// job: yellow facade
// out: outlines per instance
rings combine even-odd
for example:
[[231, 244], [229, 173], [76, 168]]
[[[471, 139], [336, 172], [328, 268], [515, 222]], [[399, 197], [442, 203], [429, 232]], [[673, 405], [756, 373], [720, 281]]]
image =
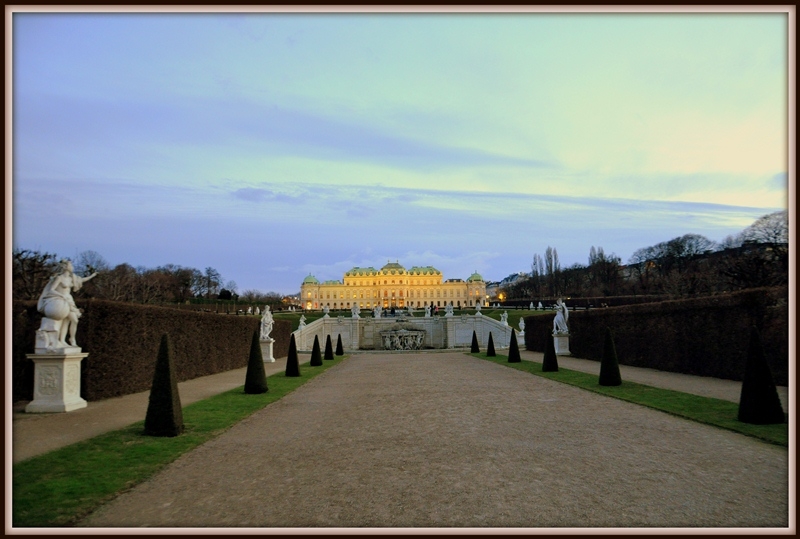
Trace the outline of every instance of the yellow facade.
[[387, 264], [379, 270], [356, 267], [346, 272], [342, 281], [337, 280], [320, 282], [310, 274], [301, 285], [301, 303], [305, 309], [351, 309], [356, 302], [360, 309], [373, 309], [377, 304], [385, 309], [393, 307], [404, 308], [411, 306], [415, 308], [423, 308], [429, 304], [442, 308], [451, 302], [456, 308], [473, 307], [479, 302], [486, 304], [486, 284], [480, 274], [474, 273], [467, 280], [457, 279], [443, 280], [441, 272], [431, 266], [406, 268], [396, 262]]

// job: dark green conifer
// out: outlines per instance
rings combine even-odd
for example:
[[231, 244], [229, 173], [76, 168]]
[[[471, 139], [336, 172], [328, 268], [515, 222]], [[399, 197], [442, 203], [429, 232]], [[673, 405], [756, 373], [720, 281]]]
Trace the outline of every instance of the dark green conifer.
[[168, 335], [164, 333], [160, 343], [144, 426], [144, 433], [151, 436], [168, 437], [174, 437], [180, 435], [184, 429], [181, 404], [178, 391], [177, 376], [172, 351], [171, 341]]
[[471, 353], [479, 353], [480, 351], [476, 331], [474, 330], [473, 332], [471, 346]]
[[489, 336], [487, 348], [487, 357], [496, 357], [496, 354], [493, 340], [493, 336], [491, 332], [490, 331]]
[[315, 335], [315, 337], [311, 355], [310, 362], [310, 366], [320, 366], [323, 364], [318, 336]]
[[558, 372], [558, 365], [553, 336], [548, 332], [546, 339], [546, 344], [542, 367], [542, 372]]
[[341, 334], [339, 334], [337, 338], [337, 343], [336, 348], [335, 355], [340, 356], [344, 355], [343, 347], [342, 343]]
[[290, 340], [289, 348], [285, 373], [286, 377], [297, 377], [301, 376], [299, 366], [299, 362], [294, 333], [292, 334]]
[[605, 333], [605, 340], [599, 378], [599, 385], [606, 386], [619, 386], [622, 382], [620, 373], [618, 360], [611, 330], [607, 327]]
[[520, 352], [519, 351], [516, 334], [514, 329], [512, 327], [511, 338], [509, 346], [508, 362], [512, 363], [521, 362]]
[[331, 338], [329, 333], [326, 339], [326, 343], [324, 357], [325, 360], [334, 360], [334, 356]]
[[267, 392], [268, 388], [260, 342], [258, 331], [254, 331], [251, 346], [244, 387], [245, 394], [261, 394]]
[[777, 391], [771, 371], [765, 357], [760, 336], [756, 328], [752, 326], [746, 366], [741, 391], [738, 415], [738, 420], [746, 423], [757, 424], [779, 424], [785, 422], [785, 415]]

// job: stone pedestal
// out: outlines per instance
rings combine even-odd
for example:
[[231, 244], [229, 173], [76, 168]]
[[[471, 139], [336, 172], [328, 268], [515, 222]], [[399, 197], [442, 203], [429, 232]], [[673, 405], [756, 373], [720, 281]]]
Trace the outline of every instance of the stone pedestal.
[[556, 355], [568, 356], [571, 355], [569, 349], [569, 334], [558, 334], [553, 336], [554, 344]]
[[88, 403], [80, 397], [81, 377], [81, 362], [89, 353], [80, 353], [80, 347], [70, 347], [70, 350], [77, 348], [78, 353], [51, 353], [27, 354], [27, 357], [34, 361], [35, 365], [34, 384], [34, 400], [27, 405], [25, 411], [31, 413], [66, 412], [86, 407]]
[[262, 357], [264, 362], [275, 362], [275, 358], [273, 356], [273, 345], [275, 340], [270, 338], [266, 340], [261, 340], [260, 343], [262, 353]]

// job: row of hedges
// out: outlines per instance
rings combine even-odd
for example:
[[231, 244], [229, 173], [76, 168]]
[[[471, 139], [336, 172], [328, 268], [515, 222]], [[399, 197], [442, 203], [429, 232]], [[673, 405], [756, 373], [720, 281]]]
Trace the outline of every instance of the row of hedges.
[[[658, 302], [668, 298], [662, 295], [638, 295], [636, 296], [607, 296], [571, 298], [568, 302], [570, 307], [585, 308], [600, 308], [604, 304], [609, 307], [611, 307]], [[539, 300], [521, 299], [513, 299], [500, 302], [501, 307], [516, 308], [529, 308], [531, 301], [536, 307], [540, 301], [545, 309], [553, 306], [557, 303], [557, 298], [548, 298]]]
[[[737, 380], [743, 379], [751, 325], [755, 325], [761, 334], [766, 356], [777, 385], [788, 385], [789, 352], [788, 347], [788, 289], [784, 287], [755, 289], [701, 298], [573, 312], [569, 311], [570, 351], [576, 357], [600, 361], [602, 354], [605, 328], [609, 327], [613, 334], [620, 364], [695, 375]], [[553, 317], [525, 317], [525, 345], [528, 350], [544, 352], [547, 339], [551, 338]]]
[[[89, 402], [149, 390], [151, 386], [161, 336], [168, 332], [171, 337], [179, 382], [247, 366], [253, 332], [259, 330], [260, 318], [228, 316], [126, 303], [91, 299], [77, 302], [83, 313], [78, 326], [77, 342], [88, 356], [82, 363], [81, 382], [81, 396]], [[33, 399], [34, 363], [25, 355], [34, 352], [35, 334], [43, 316], [36, 311], [36, 302], [12, 302], [13, 401]], [[271, 335], [276, 341], [273, 348], [273, 357], [286, 357], [292, 325], [287, 321], [276, 320]]]

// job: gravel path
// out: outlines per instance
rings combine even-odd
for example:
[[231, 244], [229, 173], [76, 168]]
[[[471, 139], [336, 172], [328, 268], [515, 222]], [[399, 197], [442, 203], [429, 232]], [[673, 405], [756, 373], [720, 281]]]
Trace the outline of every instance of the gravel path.
[[223, 435], [180, 458], [150, 480], [100, 508], [79, 525], [97, 527], [741, 527], [788, 527], [788, 450], [739, 435], [561, 384], [457, 353], [393, 355], [357, 354], [237, 425]]

